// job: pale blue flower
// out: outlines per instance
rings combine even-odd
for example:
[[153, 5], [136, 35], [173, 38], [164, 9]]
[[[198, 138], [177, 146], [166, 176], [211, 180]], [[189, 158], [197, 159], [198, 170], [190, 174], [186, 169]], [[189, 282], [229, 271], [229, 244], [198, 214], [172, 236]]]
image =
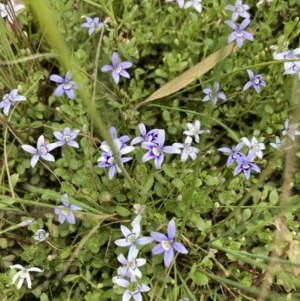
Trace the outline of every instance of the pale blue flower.
[[241, 142], [233, 149], [228, 148], [224, 147], [218, 149], [218, 151], [220, 151], [226, 154], [230, 154], [229, 155], [227, 162], [227, 167], [231, 166], [236, 161], [238, 157], [242, 157], [244, 154], [241, 152], [240, 151], [245, 143]]
[[120, 62], [119, 61], [119, 56], [117, 52], [113, 52], [112, 57], [112, 65], [104, 65], [101, 69], [102, 72], [106, 72], [111, 71], [112, 73], [113, 80], [114, 80], [116, 84], [118, 84], [120, 79], [120, 76], [128, 78], [130, 78], [130, 77], [129, 73], [124, 69], [126, 69], [130, 68], [132, 65], [132, 63], [128, 61]]
[[243, 1], [237, 0], [234, 6], [232, 5], [227, 5], [225, 6], [225, 10], [229, 10], [233, 12], [232, 17], [232, 21], [236, 21], [238, 17], [239, 16], [245, 18], [250, 18], [250, 16], [248, 12], [246, 11], [250, 9], [249, 5], [246, 5], [241, 2]]
[[37, 230], [33, 237], [34, 239], [35, 240], [39, 242], [41, 242], [47, 239], [49, 235], [49, 233], [47, 233], [44, 229], [41, 229]]
[[300, 80], [300, 61], [296, 61], [292, 62], [285, 62], [284, 67], [285, 70], [283, 74], [285, 75], [288, 74], [294, 74], [298, 75], [298, 76]]
[[69, 204], [68, 200], [68, 196], [65, 192], [62, 197], [61, 200], [63, 204], [64, 205], [60, 205], [56, 208], [55, 209], [55, 214], [57, 214], [59, 223], [63, 224], [66, 220], [69, 224], [75, 224], [75, 217], [73, 211], [83, 210], [82, 209], [82, 208], [76, 205], [70, 204]]
[[17, 284], [17, 289], [19, 289], [21, 288], [24, 281], [25, 280], [26, 280], [28, 289], [29, 288], [31, 288], [32, 282], [31, 284], [30, 272], [43, 272], [43, 270], [37, 267], [25, 268], [21, 265], [19, 264], [14, 265], [10, 266], [11, 269], [17, 269], [21, 270], [18, 272], [13, 276], [12, 283], [13, 285], [19, 278], [18, 286]]
[[142, 301], [142, 292], [148, 292], [150, 289], [150, 287], [145, 284], [141, 283], [133, 282], [128, 281], [127, 279], [123, 279], [119, 278], [120, 279], [115, 279], [115, 283], [120, 286], [126, 288], [125, 292], [124, 290], [122, 301], [129, 301], [133, 298], [136, 301]]
[[254, 75], [254, 73], [250, 70], [248, 68], [247, 72], [249, 76], [250, 80], [244, 85], [243, 90], [244, 91], [250, 87], [253, 86], [258, 94], [260, 91], [260, 86], [266, 86], [266, 84], [262, 78], [262, 75], [258, 74], [259, 75]]
[[251, 152], [248, 156], [245, 156], [244, 153], [241, 157], [237, 157], [236, 161], [238, 165], [237, 166], [235, 169], [233, 174], [234, 176], [240, 174], [238, 173], [244, 172], [246, 179], [248, 179], [250, 178], [251, 170], [253, 170], [259, 173], [261, 172], [260, 168], [255, 164], [253, 162], [254, 156], [255, 158], [255, 153]]
[[172, 146], [164, 146], [165, 138], [165, 131], [163, 130], [159, 130], [158, 133], [157, 139], [157, 143], [149, 142], [143, 142], [141, 146], [143, 149], [147, 149], [148, 151], [142, 158], [142, 162], [145, 162], [154, 159], [155, 167], [156, 169], [160, 169], [164, 159], [164, 153], [175, 154], [180, 154], [181, 152], [179, 148]]
[[77, 130], [71, 131], [68, 127], [64, 129], [63, 132], [58, 131], [54, 131], [53, 134], [58, 140], [56, 143], [57, 146], [61, 146], [66, 145], [77, 148], [79, 147], [79, 144], [75, 141], [74, 140], [77, 136], [79, 134], [80, 130], [76, 129]]
[[141, 134], [142, 135], [135, 138], [131, 141], [131, 145], [136, 145], [134, 144], [145, 142], [152, 142], [157, 143], [157, 135], [159, 130], [157, 129], [153, 129], [148, 132], [147, 133], [146, 128], [144, 124], [142, 123], [140, 123], [139, 126], [138, 125]]
[[77, 89], [77, 86], [75, 82], [73, 81], [71, 81], [72, 76], [70, 72], [68, 71], [66, 74], [65, 78], [62, 77], [58, 75], [53, 74], [50, 76], [50, 80], [60, 84], [58, 86], [55, 90], [54, 93], [54, 95], [58, 97], [62, 95], [65, 92], [69, 99], [73, 100], [75, 97], [74, 90]]
[[3, 108], [3, 111], [4, 115], [8, 115], [9, 111], [11, 106], [13, 106], [17, 103], [21, 101], [25, 101], [26, 100], [25, 96], [21, 95], [18, 95], [18, 89], [13, 89], [9, 94], [5, 94], [2, 98], [2, 100], [0, 103], [0, 108]]
[[49, 152], [51, 151], [57, 147], [56, 143], [45, 144], [45, 139], [43, 135], [41, 135], [38, 139], [37, 144], [37, 148], [35, 148], [29, 145], [21, 145], [21, 148], [27, 152], [28, 152], [34, 155], [33, 156], [31, 160], [31, 167], [33, 168], [36, 164], [40, 158], [41, 158], [47, 161], [55, 161], [55, 160], [54, 156]]
[[137, 249], [136, 245], [145, 245], [150, 243], [154, 240], [150, 237], [143, 237], [139, 238], [140, 234], [141, 228], [139, 223], [135, 223], [133, 226], [132, 231], [125, 226], [121, 224], [121, 231], [124, 236], [125, 237], [121, 239], [117, 239], [114, 243], [118, 246], [123, 247], [130, 247], [130, 251], [132, 249]]
[[232, 20], [226, 20], [225, 23], [226, 24], [231, 27], [234, 31], [229, 35], [228, 39], [228, 43], [230, 43], [236, 40], [238, 48], [239, 47], [241, 47], [245, 39], [252, 41], [254, 40], [254, 38], [252, 34], [244, 30], [249, 24], [250, 23], [250, 19], [244, 19], [240, 25], [235, 24]]
[[194, 9], [200, 13], [202, 12], [202, 3], [201, 5], [202, 0], [190, 0], [192, 1], [187, 1], [184, 6], [184, 9], [186, 9], [192, 6]]
[[280, 149], [284, 144], [285, 142], [284, 138], [282, 141], [280, 138], [280, 137], [276, 136], [275, 139], [275, 143], [270, 143], [271, 146], [276, 149]]
[[166, 267], [169, 267], [174, 257], [174, 250], [178, 252], [183, 254], [187, 254], [189, 252], [188, 251], [182, 243], [174, 241], [176, 233], [176, 227], [175, 222], [176, 221], [172, 220], [168, 223], [167, 235], [165, 235], [159, 232], [155, 232], [153, 231], [151, 232], [151, 236], [155, 241], [160, 242], [152, 249], [152, 253], [155, 255], [159, 254], [164, 253], [164, 263]]
[[81, 27], [85, 27], [89, 29], [88, 32], [89, 35], [91, 35], [96, 29], [104, 26], [107, 27], [107, 25], [105, 23], [101, 22], [99, 22], [99, 18], [98, 17], [92, 18], [88, 16], [85, 16], [86, 20], [86, 22], [82, 24], [81, 23]]
[[223, 92], [219, 92], [219, 83], [217, 82], [215, 82], [213, 86], [213, 89], [207, 88], [203, 89], [203, 93], [207, 95], [201, 100], [204, 102], [208, 101], [212, 101], [213, 105], [216, 105], [217, 101], [219, 98], [223, 100], [224, 102], [227, 99], [224, 93]]

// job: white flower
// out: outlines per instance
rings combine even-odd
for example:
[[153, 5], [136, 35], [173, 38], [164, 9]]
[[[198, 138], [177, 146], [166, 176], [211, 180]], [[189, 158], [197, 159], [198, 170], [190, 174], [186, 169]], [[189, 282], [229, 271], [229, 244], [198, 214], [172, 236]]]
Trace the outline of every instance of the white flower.
[[287, 136], [285, 135], [289, 136], [292, 141], [296, 140], [295, 139], [295, 136], [300, 135], [300, 131], [298, 130], [297, 129], [299, 125], [298, 123], [290, 124], [288, 118], [285, 122], [285, 128], [282, 133], [282, 135]]
[[195, 160], [198, 152], [199, 152], [199, 149], [196, 148], [191, 146], [192, 140], [192, 139], [189, 135], [187, 138], [186, 136], [185, 142], [184, 144], [180, 143], [173, 143], [173, 146], [180, 148], [183, 148], [181, 156], [181, 160], [182, 162], [186, 162], [189, 156], [190, 156], [192, 160]]
[[141, 301], [142, 299], [141, 291], [142, 292], [148, 292], [150, 289], [150, 287], [143, 283], [139, 284], [135, 282], [129, 282], [128, 280], [124, 279], [116, 279], [115, 282], [118, 285], [122, 287], [126, 288], [126, 289], [123, 294], [123, 301], [128, 301], [132, 298], [136, 301]]
[[22, 265], [17, 264], [15, 265], [10, 266], [11, 269], [19, 269], [20, 271], [15, 274], [12, 280], [12, 284], [14, 284], [19, 278], [18, 286], [17, 284], [17, 289], [20, 289], [25, 279], [26, 279], [28, 289], [29, 288], [31, 288], [31, 281], [29, 272], [42, 272], [44, 271], [40, 269], [35, 267], [29, 268], [27, 269], [22, 266]]
[[202, 11], [202, 9], [201, 0], [192, 0], [187, 2], [186, 2], [184, 6], [184, 9], [188, 8], [192, 6], [193, 6], [195, 10], [197, 10], [200, 14]]
[[252, 152], [259, 158], [262, 159], [263, 155], [262, 149], [263, 151], [265, 148], [264, 143], [259, 143], [257, 139], [254, 136], [251, 140], [251, 142], [245, 137], [241, 138], [241, 139], [248, 148], [249, 149], [249, 153]]
[[146, 259], [142, 258], [137, 258], [138, 250], [138, 249], [134, 248], [136, 249], [130, 249], [127, 259], [125, 258], [123, 254], [118, 255], [118, 260], [123, 266], [118, 269], [118, 275], [126, 275], [126, 277], [130, 278], [131, 282], [132, 282], [136, 281], [136, 277], [141, 278], [142, 274], [138, 267], [139, 267], [146, 264]]
[[[14, 4], [14, 3], [12, 0], [11, 3], [7, 5], [0, 3], [0, 13], [2, 18], [4, 18], [6, 17], [9, 22], [12, 23], [14, 22], [14, 19], [17, 12], [25, 8], [26, 7], [22, 4]], [[12, 13], [11, 8], [13, 8], [13, 12]]]
[[186, 126], [188, 127], [188, 131], [185, 131], [182, 133], [188, 136], [194, 136], [195, 140], [195, 142], [199, 143], [199, 135], [203, 134], [204, 133], [210, 133], [210, 131], [208, 130], [200, 130], [201, 126], [201, 124], [199, 120], [196, 120], [194, 124], [190, 123], [187, 123]]

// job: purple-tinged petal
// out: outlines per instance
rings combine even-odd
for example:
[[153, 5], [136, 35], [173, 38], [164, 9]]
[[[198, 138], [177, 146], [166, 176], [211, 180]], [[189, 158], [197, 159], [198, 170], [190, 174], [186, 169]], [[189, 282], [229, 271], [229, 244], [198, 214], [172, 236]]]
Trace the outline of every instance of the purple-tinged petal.
[[120, 76], [122, 76], [126, 78], [130, 78], [130, 74], [126, 71], [125, 70], [121, 70], [120, 74], [119, 72]]
[[34, 168], [38, 161], [40, 157], [39, 155], [34, 155], [31, 160], [31, 167]]
[[125, 62], [121, 62], [117, 65], [123, 69], [126, 69], [132, 67], [133, 64], [132, 63], [128, 61], [123, 61]]
[[165, 251], [161, 245], [162, 244], [157, 244], [154, 248], [153, 246], [152, 253], [153, 255], [157, 255], [163, 253]]
[[244, 30], [249, 24], [250, 23], [250, 19], [244, 19], [240, 25], [239, 28], [240, 30]]
[[118, 64], [118, 62], [119, 56], [117, 52], [113, 52], [112, 57], [112, 64], [115, 69]]
[[166, 267], [169, 267], [174, 257], [174, 251], [172, 247], [169, 247], [171, 248], [167, 251], [165, 251], [164, 256], [164, 263]]
[[150, 243], [154, 240], [153, 239], [152, 237], [142, 237], [137, 239], [136, 240], [136, 244], [141, 245], [145, 245]]
[[178, 242], [174, 242], [172, 245], [175, 250], [180, 253], [184, 254], [188, 254], [188, 251], [183, 244]]
[[36, 154], [37, 153], [37, 149], [29, 145], [21, 145], [21, 148], [25, 151], [32, 154]]
[[167, 231], [169, 240], [173, 240], [175, 237], [176, 232], [176, 228], [175, 221], [172, 219], [168, 224], [168, 226]]
[[113, 71], [114, 70], [113, 66], [109, 65], [104, 65], [101, 69], [102, 73], [103, 72]]
[[119, 73], [116, 73], [114, 69], [112, 72], [113, 81], [114, 80], [116, 84], [118, 84], [120, 79]]
[[165, 235], [159, 232], [151, 231], [151, 234], [150, 234], [153, 239], [158, 242], [160, 242], [168, 240], [168, 237]]

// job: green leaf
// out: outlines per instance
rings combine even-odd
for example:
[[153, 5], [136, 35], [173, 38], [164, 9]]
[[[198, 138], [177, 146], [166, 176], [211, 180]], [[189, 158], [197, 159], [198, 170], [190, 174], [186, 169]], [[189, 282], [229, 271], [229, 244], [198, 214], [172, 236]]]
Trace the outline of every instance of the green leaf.
[[63, 278], [64, 281], [67, 282], [71, 282], [80, 277], [80, 275], [76, 274], [71, 274], [67, 275], [64, 277]]
[[116, 213], [121, 216], [123, 217], [127, 217], [131, 215], [131, 212], [126, 208], [120, 206], [116, 206], [115, 209]]
[[208, 280], [209, 280], [207, 276], [201, 272], [197, 271], [191, 276], [191, 278], [194, 282], [196, 284], [200, 286], [203, 286], [208, 284]]

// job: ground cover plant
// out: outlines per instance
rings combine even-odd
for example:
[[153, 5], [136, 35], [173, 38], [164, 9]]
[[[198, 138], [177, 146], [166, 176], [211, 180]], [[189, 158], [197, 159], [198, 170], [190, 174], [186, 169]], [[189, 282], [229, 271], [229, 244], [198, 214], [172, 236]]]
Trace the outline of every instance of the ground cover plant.
[[124, 300], [182, 301], [215, 300], [300, 300], [299, 189], [300, 185], [299, 156], [300, 44], [299, 0], [273, 1], [103, 0], [51, 0], [5, 1], [0, 2], [0, 105], [1, 139], [0, 208], [0, 300]]

